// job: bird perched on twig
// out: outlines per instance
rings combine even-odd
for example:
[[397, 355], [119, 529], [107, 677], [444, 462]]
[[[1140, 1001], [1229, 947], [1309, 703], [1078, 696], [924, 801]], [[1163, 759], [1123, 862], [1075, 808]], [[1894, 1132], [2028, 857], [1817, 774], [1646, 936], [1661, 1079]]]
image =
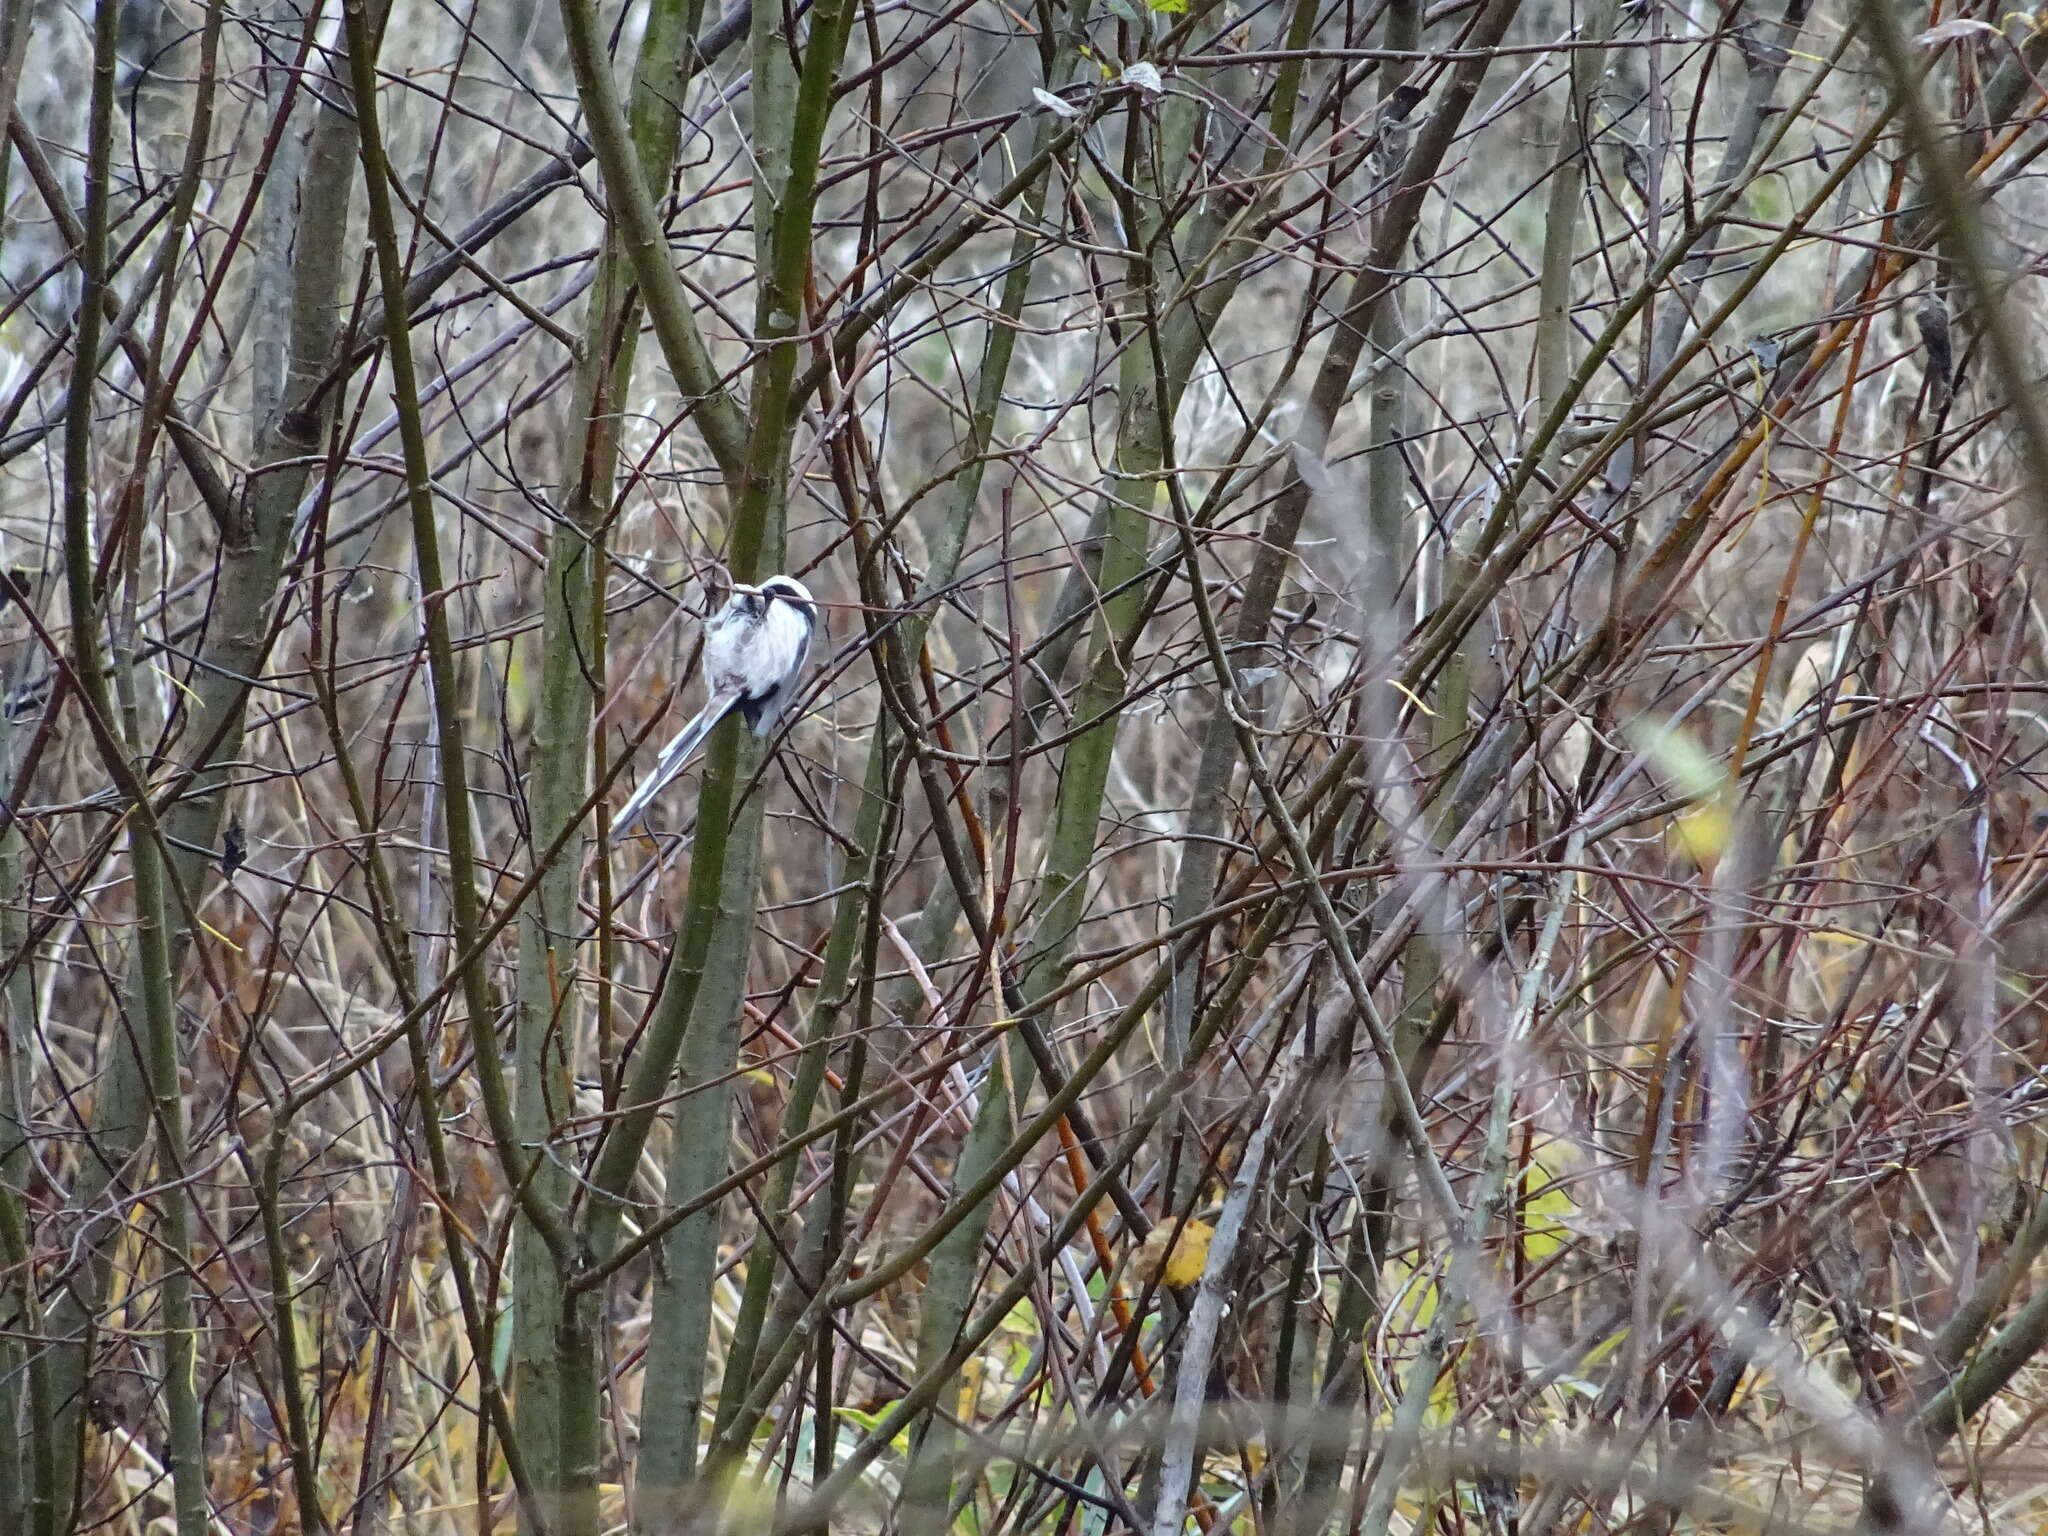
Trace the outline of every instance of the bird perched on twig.
[[630, 830], [666, 786], [683, 770], [709, 735], [728, 716], [738, 711], [756, 736], [766, 736], [793, 695], [804, 666], [817, 619], [817, 603], [802, 583], [787, 575], [775, 575], [758, 585], [736, 584], [727, 602], [706, 625], [701, 665], [709, 695], [705, 705], [663, 748], [653, 769], [614, 819], [610, 834], [616, 839]]

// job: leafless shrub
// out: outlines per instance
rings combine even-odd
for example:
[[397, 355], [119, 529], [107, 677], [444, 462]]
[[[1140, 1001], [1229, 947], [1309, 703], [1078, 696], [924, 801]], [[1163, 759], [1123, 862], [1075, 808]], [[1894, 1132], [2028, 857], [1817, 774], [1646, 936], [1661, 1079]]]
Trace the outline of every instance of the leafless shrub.
[[[1064, 7], [428, 6], [102, 2], [0, 15], [0, 597], [0, 1016], [0, 1531], [1143, 1531], [2038, 1530], [2048, 1308], [2043, 1150], [2044, 628], [2031, 597], [2048, 488], [2037, 332], [2043, 34], [2023, 17], [1863, 4]], [[696, 694], [699, 627], [732, 587], [786, 569], [822, 599], [802, 704], [761, 740], [729, 726], [633, 837], [604, 831]]]

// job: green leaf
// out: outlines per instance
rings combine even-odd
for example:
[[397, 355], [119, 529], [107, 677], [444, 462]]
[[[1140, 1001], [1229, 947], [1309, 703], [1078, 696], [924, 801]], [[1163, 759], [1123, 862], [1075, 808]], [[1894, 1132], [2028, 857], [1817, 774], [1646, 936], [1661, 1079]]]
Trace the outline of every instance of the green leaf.
[[1522, 1178], [1525, 1197], [1523, 1205], [1523, 1250], [1531, 1263], [1541, 1262], [1559, 1250], [1571, 1236], [1567, 1221], [1578, 1213], [1576, 1204], [1558, 1181], [1554, 1172], [1539, 1155], [1523, 1170]]

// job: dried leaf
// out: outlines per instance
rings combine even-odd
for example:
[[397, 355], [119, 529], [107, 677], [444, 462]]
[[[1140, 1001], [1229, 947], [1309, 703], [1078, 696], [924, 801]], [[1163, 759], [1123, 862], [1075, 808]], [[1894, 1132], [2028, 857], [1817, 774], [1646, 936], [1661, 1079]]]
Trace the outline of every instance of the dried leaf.
[[1999, 35], [1999, 28], [1981, 20], [1957, 17], [1940, 23], [1917, 36], [1915, 40], [1919, 45], [1929, 47], [1977, 35]]
[[1158, 69], [1152, 63], [1142, 60], [1126, 65], [1120, 78], [1122, 83], [1153, 95], [1164, 95], [1165, 88]]

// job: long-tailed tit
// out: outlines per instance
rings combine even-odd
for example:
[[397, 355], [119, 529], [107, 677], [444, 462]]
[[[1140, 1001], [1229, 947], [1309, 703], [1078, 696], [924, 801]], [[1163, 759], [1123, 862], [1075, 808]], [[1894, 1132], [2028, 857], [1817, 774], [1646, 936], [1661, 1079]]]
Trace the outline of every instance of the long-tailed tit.
[[610, 834], [616, 839], [631, 829], [653, 801], [684, 768], [717, 725], [734, 712], [740, 713], [756, 736], [765, 736], [793, 695], [802, 672], [816, 622], [816, 602], [802, 583], [787, 575], [775, 575], [757, 586], [736, 584], [730, 598], [705, 627], [701, 669], [710, 694], [704, 706], [663, 748], [653, 769], [614, 819]]

